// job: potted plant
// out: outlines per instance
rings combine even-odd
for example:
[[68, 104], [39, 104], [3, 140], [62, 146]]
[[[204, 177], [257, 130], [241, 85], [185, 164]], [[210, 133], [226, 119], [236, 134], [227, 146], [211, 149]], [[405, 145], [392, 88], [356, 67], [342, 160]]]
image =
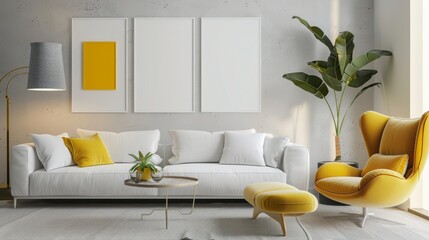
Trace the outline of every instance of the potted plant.
[[153, 157], [153, 153], [149, 152], [145, 154], [144, 156], [140, 150], [138, 153], [138, 158], [137, 156], [133, 154], [128, 154], [135, 159], [135, 165], [129, 170], [133, 172], [138, 171], [142, 173], [141, 175], [141, 179], [142, 181], [146, 181], [151, 179], [151, 172], [155, 172], [155, 174], [158, 170], [154, 164], [149, 160]]
[[[306, 63], [321, 75], [322, 78], [301, 72], [296, 72], [284, 74], [283, 78], [289, 80], [298, 87], [310, 93], [316, 97], [324, 100], [327, 105], [335, 127], [335, 131], [336, 161], [341, 159], [340, 136], [344, 121], [351, 107], [357, 98], [370, 88], [382, 85], [378, 82], [365, 85], [378, 71], [370, 69], [361, 69], [366, 65], [383, 56], [392, 56], [390, 51], [374, 49], [353, 59], [354, 41], [354, 35], [349, 31], [340, 32], [336, 39], [334, 45], [321, 29], [316, 26], [310, 26], [307, 21], [294, 15], [293, 19], [297, 19], [321, 42], [329, 48], [329, 55], [327, 61], [321, 61], [319, 60]], [[350, 102], [348, 102], [345, 109], [343, 109], [344, 99], [345, 95], [352, 93], [348, 91], [350, 87], [360, 90], [355, 95]], [[326, 97], [330, 92], [330, 88], [334, 96], [332, 104]]]

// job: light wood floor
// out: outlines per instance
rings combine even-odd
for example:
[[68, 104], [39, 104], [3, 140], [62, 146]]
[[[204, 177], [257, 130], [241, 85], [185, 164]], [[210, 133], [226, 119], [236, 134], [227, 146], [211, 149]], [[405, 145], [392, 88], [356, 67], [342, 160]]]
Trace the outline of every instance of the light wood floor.
[[363, 239], [367, 240], [378, 239], [394, 240], [398, 239], [411, 240], [420, 240], [429, 239], [429, 221], [413, 214], [395, 208], [387, 209], [369, 209], [376, 214], [374, 216], [386, 219], [392, 221], [398, 222], [399, 224], [369, 218], [363, 228], [359, 228], [359, 219], [353, 219], [339, 212], [357, 213], [361, 213], [361, 208], [346, 206], [330, 206], [320, 204], [318, 209], [315, 213], [306, 215], [300, 218], [309, 232], [314, 240], [321, 239]]

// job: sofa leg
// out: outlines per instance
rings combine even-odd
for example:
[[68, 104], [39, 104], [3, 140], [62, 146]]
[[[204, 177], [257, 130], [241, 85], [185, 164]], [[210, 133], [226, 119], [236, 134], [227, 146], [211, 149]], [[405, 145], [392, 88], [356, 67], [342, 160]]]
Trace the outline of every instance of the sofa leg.
[[18, 208], [17, 207], [17, 201], [18, 199], [14, 197], [13, 202], [14, 200], [14, 209]]

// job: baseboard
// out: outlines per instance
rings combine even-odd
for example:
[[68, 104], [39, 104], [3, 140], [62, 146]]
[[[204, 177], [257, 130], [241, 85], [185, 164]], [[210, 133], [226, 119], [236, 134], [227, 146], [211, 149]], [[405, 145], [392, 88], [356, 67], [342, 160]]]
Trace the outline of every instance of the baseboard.
[[425, 219], [429, 220], [429, 211], [425, 209], [419, 208], [409, 208], [408, 210], [409, 212], [421, 217]]

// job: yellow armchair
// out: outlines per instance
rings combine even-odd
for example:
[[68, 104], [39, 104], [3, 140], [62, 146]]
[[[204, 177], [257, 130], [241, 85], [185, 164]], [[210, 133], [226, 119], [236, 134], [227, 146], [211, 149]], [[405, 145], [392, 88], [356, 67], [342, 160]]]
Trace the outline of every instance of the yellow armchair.
[[370, 171], [362, 176], [362, 171], [358, 169], [342, 163], [336, 162], [326, 164], [319, 168], [315, 176], [315, 189], [320, 193], [333, 200], [354, 206], [363, 207], [363, 219], [361, 224], [362, 228], [368, 216], [366, 208], [384, 208], [398, 205], [406, 201], [410, 196], [417, 184], [426, 161], [428, 154], [429, 135], [427, 134], [429, 130], [428, 120], [429, 112], [424, 113], [420, 119], [403, 119], [386, 116], [372, 111], [364, 113], [361, 117], [360, 122], [360, 126], [369, 156], [377, 153], [387, 155], [408, 154], [409, 158], [406, 172], [404, 176], [396, 171], [385, 169], [377, 169]]

